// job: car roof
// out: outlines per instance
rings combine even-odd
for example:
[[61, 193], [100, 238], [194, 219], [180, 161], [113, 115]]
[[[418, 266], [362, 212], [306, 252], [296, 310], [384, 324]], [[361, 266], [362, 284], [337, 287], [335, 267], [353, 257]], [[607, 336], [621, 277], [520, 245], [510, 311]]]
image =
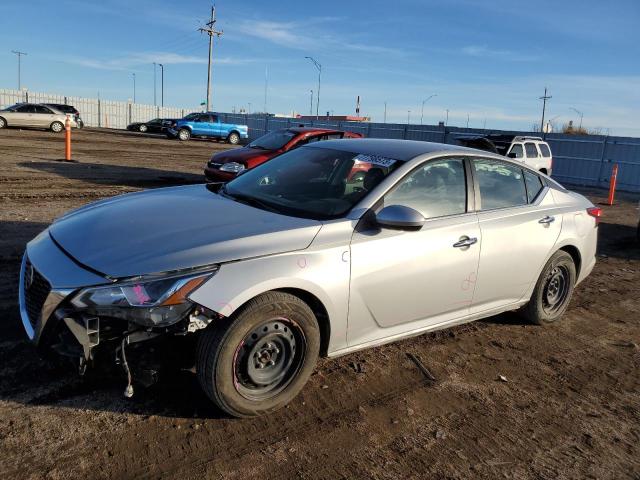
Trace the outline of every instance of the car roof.
[[339, 132], [341, 133], [345, 131], [343, 130], [331, 128], [315, 127], [308, 127], [300, 126], [298, 127], [291, 127], [284, 129], [292, 132], [299, 133], [320, 133]]
[[[410, 140], [388, 139], [357, 138], [355, 139], [344, 139], [330, 140], [314, 143], [307, 145], [302, 148], [323, 148], [334, 149], [359, 154], [378, 155], [402, 161], [408, 161], [412, 159], [425, 154], [454, 152], [467, 153], [477, 153], [479, 150], [453, 145], [429, 142]], [[485, 155], [489, 152], [481, 152]]]

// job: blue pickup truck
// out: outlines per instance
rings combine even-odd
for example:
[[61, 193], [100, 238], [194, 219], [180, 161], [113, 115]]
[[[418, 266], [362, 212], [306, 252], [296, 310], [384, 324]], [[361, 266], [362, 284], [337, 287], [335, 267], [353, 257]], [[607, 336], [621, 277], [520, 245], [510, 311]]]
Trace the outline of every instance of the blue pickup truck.
[[202, 137], [226, 140], [229, 144], [238, 144], [242, 139], [248, 139], [248, 127], [244, 125], [221, 123], [218, 114], [209, 112], [203, 113], [192, 113], [179, 120], [175, 121], [167, 131], [168, 138], [177, 138], [182, 141], [188, 140], [192, 137]]

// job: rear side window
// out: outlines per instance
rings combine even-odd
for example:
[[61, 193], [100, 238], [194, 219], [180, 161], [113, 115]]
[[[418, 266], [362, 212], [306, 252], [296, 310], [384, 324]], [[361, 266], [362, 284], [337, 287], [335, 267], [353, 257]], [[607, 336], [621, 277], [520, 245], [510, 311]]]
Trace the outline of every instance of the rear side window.
[[543, 157], [547, 158], [551, 157], [551, 153], [549, 148], [547, 144], [541, 143], [540, 142], [539, 146], [541, 153]]
[[466, 212], [466, 184], [464, 167], [462, 159], [444, 159], [429, 162], [403, 179], [394, 190], [387, 195], [384, 200], [384, 205], [403, 205], [417, 210], [426, 218], [432, 218], [464, 213]]
[[35, 110], [35, 113], [45, 114], [49, 114], [53, 113], [51, 110], [41, 105], [36, 105], [34, 106]]
[[524, 205], [528, 204], [525, 185], [522, 171], [520, 168], [501, 162], [485, 159], [475, 159], [473, 163], [475, 174], [480, 190], [481, 204], [482, 210], [487, 210]]
[[512, 158], [523, 158], [523, 148], [522, 144], [514, 144], [511, 149], [509, 153]]
[[528, 203], [532, 203], [541, 191], [543, 189], [543, 185], [541, 180], [539, 176], [531, 172], [524, 170], [524, 175], [527, 193], [527, 197]]
[[537, 158], [538, 156], [538, 152], [535, 144], [533, 143], [525, 143], [525, 147], [526, 153], [527, 158]]

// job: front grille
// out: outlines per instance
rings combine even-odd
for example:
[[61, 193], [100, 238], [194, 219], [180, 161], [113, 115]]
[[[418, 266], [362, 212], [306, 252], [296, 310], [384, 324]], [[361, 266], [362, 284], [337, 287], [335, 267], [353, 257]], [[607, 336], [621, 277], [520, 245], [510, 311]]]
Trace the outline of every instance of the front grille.
[[47, 280], [34, 268], [27, 258], [25, 265], [23, 290], [24, 289], [25, 306], [29, 319], [30, 324], [34, 329], [40, 320], [42, 308], [51, 290], [51, 286]]

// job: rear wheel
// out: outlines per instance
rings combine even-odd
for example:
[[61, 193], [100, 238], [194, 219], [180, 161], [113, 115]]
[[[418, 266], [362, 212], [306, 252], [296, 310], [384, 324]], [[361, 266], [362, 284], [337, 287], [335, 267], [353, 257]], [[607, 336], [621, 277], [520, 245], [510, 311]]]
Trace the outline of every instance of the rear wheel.
[[142, 134], [143, 133], [147, 132], [148, 128], [146, 125], [143, 124], [139, 126], [139, 130]]
[[190, 139], [191, 137], [191, 133], [188, 129], [184, 128], [179, 130], [178, 135], [179, 140], [184, 141], [186, 141]]
[[545, 266], [537, 282], [530, 301], [522, 310], [522, 314], [532, 323], [541, 325], [551, 323], [559, 319], [566, 311], [572, 295], [576, 279], [576, 268], [572, 257], [566, 251], [557, 251], [549, 260]]
[[5, 128], [7, 125], [6, 120], [4, 118], [0, 117], [0, 129]]
[[209, 398], [220, 408], [231, 415], [239, 417], [254, 416], [274, 411], [290, 402], [301, 390], [313, 370], [319, 353], [320, 333], [316, 318], [309, 306], [297, 297], [283, 292], [271, 292], [259, 296], [250, 301], [228, 320], [213, 323], [199, 339], [196, 369], [201, 386]]
[[64, 129], [64, 125], [60, 122], [56, 122], [58, 121], [54, 122], [50, 125], [50, 130], [55, 133], [59, 133]]
[[239, 133], [233, 132], [228, 136], [227, 141], [230, 145], [231, 144], [235, 145], [239, 143], [240, 139]]

